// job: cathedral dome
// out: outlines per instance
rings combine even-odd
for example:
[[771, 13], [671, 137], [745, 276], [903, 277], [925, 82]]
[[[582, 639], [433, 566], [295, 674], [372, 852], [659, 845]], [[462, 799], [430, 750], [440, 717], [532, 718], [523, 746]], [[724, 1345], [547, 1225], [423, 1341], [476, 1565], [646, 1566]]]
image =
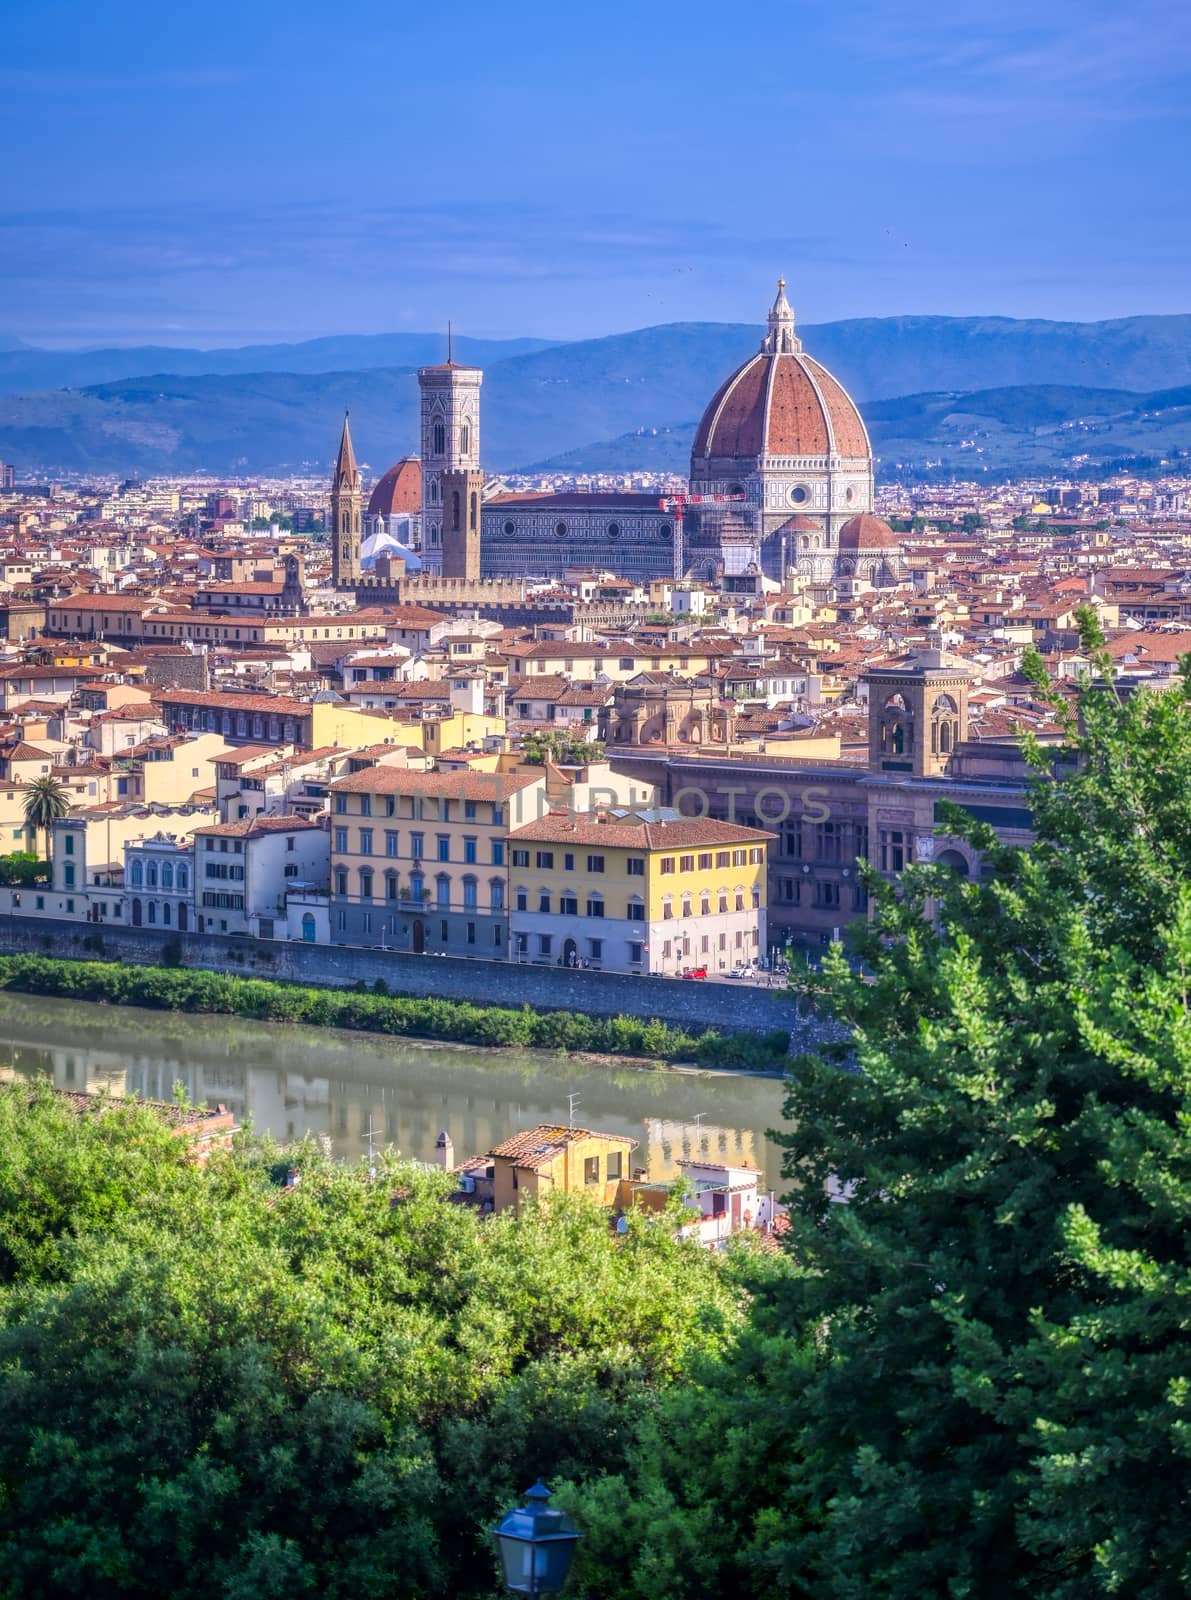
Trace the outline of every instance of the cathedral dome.
[[848, 520], [842, 527], [839, 534], [839, 548], [840, 552], [853, 551], [883, 550], [898, 547], [898, 540], [888, 523], [871, 513], [863, 513]]
[[779, 533], [792, 534], [798, 533], [807, 534], [821, 533], [823, 529], [822, 522], [808, 516], [797, 514], [786, 519], [777, 530]]
[[367, 509], [367, 516], [412, 516], [420, 513], [422, 501], [422, 477], [420, 460], [416, 457], [406, 457], [396, 463], [380, 478], [372, 490]]
[[835, 378], [804, 352], [795, 332], [794, 317], [785, 295], [784, 280], [779, 280], [779, 294], [769, 314], [768, 332], [759, 352], [729, 377], [710, 402], [698, 427], [692, 452], [692, 479], [703, 475], [696, 470], [697, 461], [752, 461], [765, 457], [837, 457], [869, 461], [872, 449], [857, 407]]

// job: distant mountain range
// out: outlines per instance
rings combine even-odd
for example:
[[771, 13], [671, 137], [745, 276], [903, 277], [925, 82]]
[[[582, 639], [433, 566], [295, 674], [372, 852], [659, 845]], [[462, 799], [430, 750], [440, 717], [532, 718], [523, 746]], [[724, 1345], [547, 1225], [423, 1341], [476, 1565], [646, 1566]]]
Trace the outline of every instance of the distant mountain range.
[[[38, 349], [0, 336], [0, 395], [43, 389], [107, 384], [145, 374], [167, 373], [175, 376], [236, 375], [275, 372], [306, 374], [381, 367], [411, 368], [447, 359], [447, 336], [436, 332], [358, 336], [336, 336], [289, 344], [261, 345], [206, 350], [157, 346], [62, 351]], [[491, 340], [458, 337], [452, 342], [455, 360], [484, 366], [551, 346], [550, 341], [526, 338]]]
[[[861, 402], [884, 470], [919, 474], [1060, 470], [1082, 453], [1101, 461], [1172, 454], [1191, 447], [1187, 391], [1170, 385], [1191, 385], [1191, 315], [1080, 324], [988, 318], [906, 317], [830, 323], [801, 329], [808, 350], [835, 372]], [[36, 391], [0, 394], [0, 456], [26, 468], [128, 473], [176, 472], [257, 473], [328, 469], [344, 408], [350, 408], [358, 455], [378, 473], [417, 446], [416, 365], [445, 355], [440, 334], [339, 338], [235, 351], [0, 351], [0, 392], [39, 362]], [[694, 422], [723, 377], [759, 345], [760, 329], [740, 324], [672, 324], [594, 340], [552, 345], [540, 340], [456, 341], [456, 358], [484, 365], [482, 448], [486, 466], [506, 472], [540, 462], [573, 470], [684, 469]], [[150, 356], [166, 357], [148, 377], [127, 370]]]
[[[965, 392], [928, 393], [870, 402], [862, 406], [881, 477], [937, 480], [1056, 472], [1065, 475], [1093, 474], [1115, 466], [1156, 473], [1166, 464], [1191, 474], [1191, 386], [1151, 393], [1050, 385], [1029, 385]], [[639, 431], [570, 451], [535, 464], [536, 470], [581, 473], [616, 471], [687, 471], [696, 425], [694, 421], [670, 428]]]

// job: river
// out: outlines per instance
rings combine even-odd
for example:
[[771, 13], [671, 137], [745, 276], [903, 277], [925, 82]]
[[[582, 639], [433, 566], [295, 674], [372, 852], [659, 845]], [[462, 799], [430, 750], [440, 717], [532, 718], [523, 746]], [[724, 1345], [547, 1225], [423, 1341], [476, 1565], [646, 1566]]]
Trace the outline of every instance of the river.
[[368, 1151], [369, 1136], [415, 1159], [431, 1161], [440, 1129], [450, 1133], [456, 1160], [484, 1152], [508, 1136], [541, 1122], [566, 1123], [572, 1094], [576, 1124], [629, 1135], [640, 1143], [632, 1161], [655, 1178], [673, 1177], [679, 1160], [699, 1154], [762, 1169], [767, 1186], [781, 1189], [780, 1152], [765, 1135], [781, 1118], [782, 1085], [778, 1079], [675, 1069], [652, 1070], [546, 1051], [484, 1049], [347, 1032], [0, 993], [0, 1078], [49, 1076], [57, 1087], [170, 1100], [178, 1082], [195, 1103], [224, 1104], [240, 1121], [282, 1140], [324, 1135], [337, 1155], [353, 1161]]

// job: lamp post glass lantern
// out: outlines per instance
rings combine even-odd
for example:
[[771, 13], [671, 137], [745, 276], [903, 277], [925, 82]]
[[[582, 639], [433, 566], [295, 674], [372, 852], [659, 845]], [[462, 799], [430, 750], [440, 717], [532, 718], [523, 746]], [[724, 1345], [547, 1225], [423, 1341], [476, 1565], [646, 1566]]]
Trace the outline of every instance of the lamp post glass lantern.
[[500, 1552], [506, 1589], [513, 1593], [537, 1596], [558, 1593], [565, 1583], [580, 1534], [567, 1514], [549, 1507], [550, 1491], [539, 1481], [525, 1493], [526, 1504], [509, 1512], [491, 1532], [495, 1535]]

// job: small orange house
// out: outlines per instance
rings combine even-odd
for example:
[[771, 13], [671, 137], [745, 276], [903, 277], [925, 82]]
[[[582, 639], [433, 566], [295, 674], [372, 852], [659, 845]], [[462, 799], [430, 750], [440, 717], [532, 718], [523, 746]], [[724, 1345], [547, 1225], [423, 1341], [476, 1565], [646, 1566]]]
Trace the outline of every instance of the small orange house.
[[517, 1209], [523, 1196], [556, 1193], [583, 1193], [603, 1207], [616, 1204], [621, 1180], [630, 1177], [629, 1158], [636, 1141], [629, 1137], [555, 1125], [539, 1125], [533, 1129], [516, 1134], [488, 1152], [493, 1167], [493, 1209], [497, 1214], [510, 1206]]

